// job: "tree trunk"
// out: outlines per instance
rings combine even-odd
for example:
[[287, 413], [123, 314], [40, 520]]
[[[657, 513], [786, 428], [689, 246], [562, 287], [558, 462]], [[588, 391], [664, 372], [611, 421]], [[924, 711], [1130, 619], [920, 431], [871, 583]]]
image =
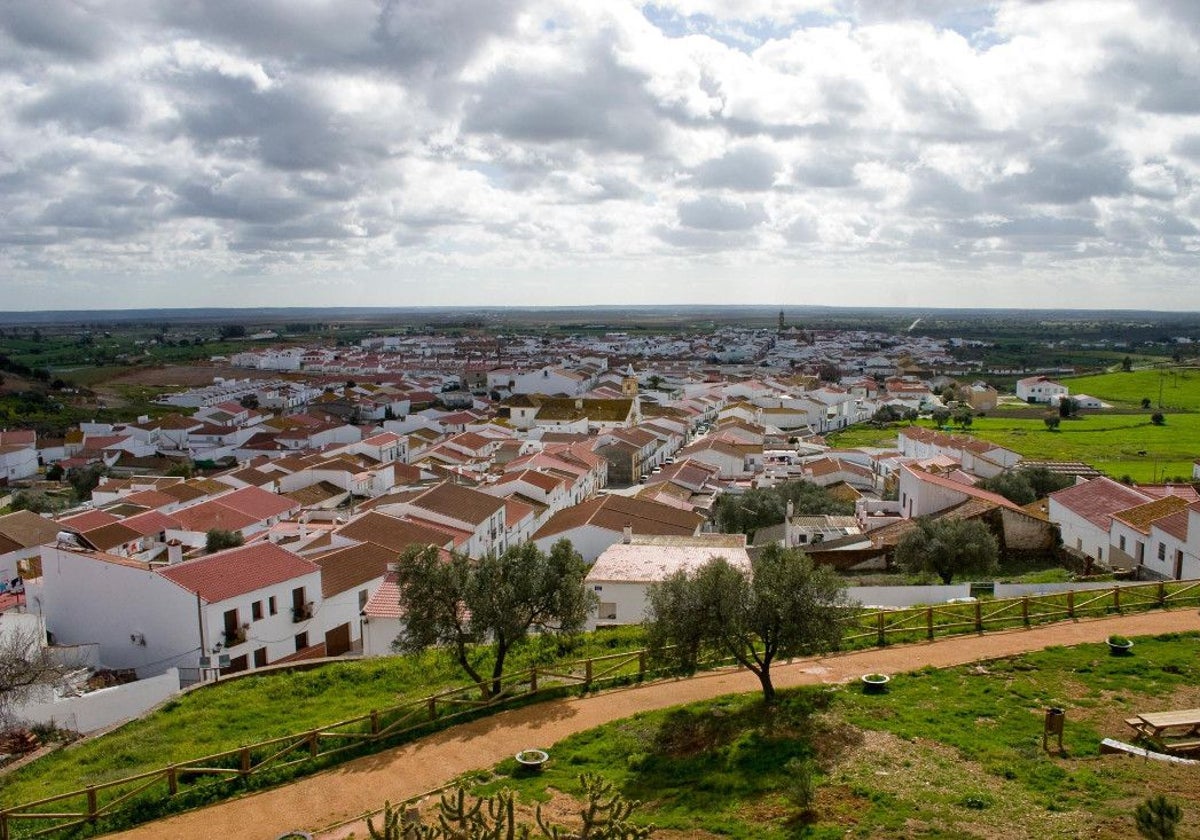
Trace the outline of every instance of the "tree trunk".
[[492, 671], [492, 679], [490, 695], [494, 697], [500, 694], [502, 690], [502, 679], [508, 646], [502, 642], [497, 642], [496, 647], [494, 665]]
[[776, 701], [776, 691], [773, 685], [769, 666], [763, 668], [758, 672], [758, 676], [762, 689], [765, 705], [772, 706]]

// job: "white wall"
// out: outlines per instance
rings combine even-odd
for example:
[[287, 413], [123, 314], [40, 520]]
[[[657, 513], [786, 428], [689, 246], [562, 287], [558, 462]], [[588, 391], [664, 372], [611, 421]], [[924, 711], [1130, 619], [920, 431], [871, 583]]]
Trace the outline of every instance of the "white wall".
[[195, 596], [148, 570], [98, 560], [88, 554], [45, 545], [42, 549], [43, 586], [42, 607], [48, 629], [60, 645], [99, 643], [103, 665], [113, 668], [134, 668], [142, 677], [160, 674], [172, 667], [193, 667], [199, 654], [200, 638]]
[[180, 692], [179, 672], [174, 667], [161, 675], [72, 697], [55, 697], [49, 687], [34, 701], [16, 710], [14, 714], [17, 719], [34, 723], [53, 723], [59, 727], [85, 733], [105, 728], [136, 717]]
[[391, 645], [400, 633], [402, 628], [402, 623], [400, 619], [392, 619], [372, 618], [362, 624], [363, 656], [385, 656], [394, 654]]

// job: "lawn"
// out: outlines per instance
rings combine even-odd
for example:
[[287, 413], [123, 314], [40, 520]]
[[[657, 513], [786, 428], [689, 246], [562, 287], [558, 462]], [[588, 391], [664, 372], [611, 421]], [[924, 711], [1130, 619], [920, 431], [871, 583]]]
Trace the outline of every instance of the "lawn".
[[[1149, 483], [1177, 477], [1190, 481], [1193, 461], [1200, 456], [1200, 413], [1167, 413], [1165, 425], [1157, 426], [1151, 423], [1148, 414], [1087, 413], [1076, 418], [1063, 420], [1058, 430], [1049, 431], [1040, 417], [1013, 417], [999, 411], [975, 418], [967, 433], [1020, 453], [1026, 460], [1061, 460], [1087, 462], [1114, 478], [1129, 477], [1138, 483]], [[893, 446], [900, 427], [878, 429], [864, 425], [851, 427], [828, 439], [836, 447]], [[930, 421], [921, 421], [918, 425], [931, 429]], [[954, 428], [946, 431], [961, 433], [962, 429]]]
[[1161, 404], [1164, 410], [1200, 411], [1200, 369], [1193, 367], [1173, 367], [1131, 371], [1062, 379], [1062, 383], [1070, 388], [1072, 394], [1084, 393], [1116, 405], [1139, 407], [1144, 398], [1150, 398], [1152, 406], [1157, 407]]
[[[1135, 657], [1111, 657], [1103, 644], [1054, 649], [987, 663], [940, 670], [929, 669], [894, 677], [887, 694], [866, 696], [855, 685], [784, 691], [777, 711], [766, 714], [757, 695], [740, 695], [638, 716], [581, 733], [548, 748], [552, 759], [538, 776], [521, 775], [512, 760], [476, 777], [482, 794], [506, 787], [517, 790], [525, 803], [554, 801], [556, 811], [565, 812], [558, 791], [577, 796], [579, 773], [596, 772], [614, 783], [626, 797], [642, 801], [636, 819], [670, 830], [673, 840], [732, 838], [952, 837], [1127, 838], [1135, 835], [1132, 812], [1151, 793], [1164, 793], [1185, 808], [1179, 838], [1200, 838], [1200, 776], [1175, 766], [1099, 754], [1100, 739], [1130, 737], [1122, 719], [1139, 711], [1200, 706], [1200, 634], [1137, 639]], [[1064, 755], [1042, 752], [1042, 723], [1048, 706], [1065, 709]], [[792, 796], [807, 765], [817, 785], [811, 817], [802, 821]]]
[[1063, 421], [1058, 431], [1048, 431], [1041, 419], [1024, 419], [989, 416], [975, 419], [969, 433], [1021, 453], [1025, 459], [1085, 461], [1115, 478], [1127, 475], [1136, 481], [1146, 483], [1178, 476], [1190, 480], [1193, 459], [1200, 457], [1200, 414], [1167, 414], [1165, 426], [1154, 426], [1145, 415], [1097, 413]]
[[[0, 779], [0, 800], [11, 805], [107, 781], [349, 719], [468, 682], [463, 672], [446, 655], [430, 653], [420, 657], [398, 656], [327, 665], [317, 669], [252, 676], [213, 685], [180, 696], [147, 717], [127, 724], [111, 733], [70, 746]], [[570, 640], [538, 639], [516, 651], [508, 666], [512, 672], [537, 664], [573, 661], [643, 647], [644, 641], [639, 627], [577, 636]]]

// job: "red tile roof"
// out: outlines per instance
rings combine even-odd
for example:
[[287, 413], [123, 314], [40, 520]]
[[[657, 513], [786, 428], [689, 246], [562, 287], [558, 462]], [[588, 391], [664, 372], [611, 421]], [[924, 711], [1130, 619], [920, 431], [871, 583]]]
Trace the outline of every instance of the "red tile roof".
[[1059, 504], [1105, 531], [1109, 529], [1112, 514], [1140, 505], [1151, 500], [1149, 495], [1105, 477], [1101, 477], [1050, 493], [1049, 499]]
[[240, 596], [319, 571], [318, 566], [270, 542], [259, 542], [156, 570], [161, 576], [194, 593], [210, 604]]

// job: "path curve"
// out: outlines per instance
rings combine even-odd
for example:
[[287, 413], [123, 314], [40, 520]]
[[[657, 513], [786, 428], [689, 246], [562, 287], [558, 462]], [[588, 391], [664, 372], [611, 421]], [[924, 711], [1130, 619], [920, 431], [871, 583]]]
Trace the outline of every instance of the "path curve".
[[[243, 840], [274, 840], [293, 828], [317, 831], [378, 809], [385, 800], [400, 801], [440, 787], [469, 770], [490, 767], [526, 747], [548, 747], [569, 735], [638, 713], [760, 688], [756, 678], [745, 670], [725, 669], [684, 679], [659, 681], [582, 697], [547, 701], [463, 724], [371, 756], [363, 757], [287, 785], [152, 822], [111, 836], [120, 840], [210, 840], [215, 837]], [[1023, 629], [943, 638], [930, 642], [870, 649], [776, 665], [773, 670], [777, 687], [847, 682], [869, 672], [901, 673], [926, 666], [946, 667], [1027, 652], [1050, 646], [1104, 641], [1112, 633], [1134, 636], [1200, 630], [1200, 615], [1193, 609], [1078, 620]]]

